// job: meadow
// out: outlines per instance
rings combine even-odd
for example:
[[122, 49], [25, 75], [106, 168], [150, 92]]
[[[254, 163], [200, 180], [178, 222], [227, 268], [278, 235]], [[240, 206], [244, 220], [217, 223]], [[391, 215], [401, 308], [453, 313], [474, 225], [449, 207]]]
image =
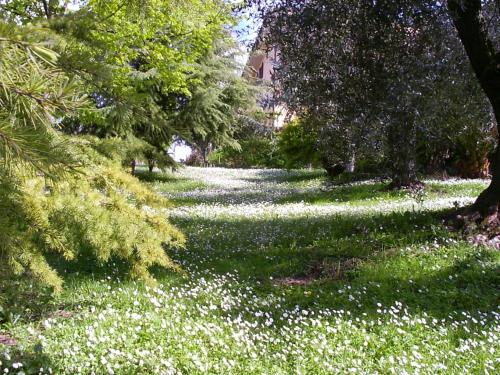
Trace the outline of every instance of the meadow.
[[164, 213], [189, 238], [185, 249], [168, 249], [169, 255], [182, 266], [183, 272], [155, 270], [158, 285], [148, 285], [126, 278], [126, 266], [116, 261], [99, 267], [83, 259], [71, 264], [54, 264], [66, 273], [63, 294], [30, 301], [36, 287], [19, 282], [19, 296], [8, 313], [9, 317], [0, 329], [0, 372], [7, 374], [446, 374], [499, 374], [500, 368], [499, 250], [469, 244], [460, 233], [449, 230], [442, 219], [447, 210], [471, 203], [488, 182], [481, 180], [427, 180], [425, 194], [387, 191], [382, 181], [360, 181], [338, 186], [328, 185], [321, 171], [199, 168], [185, 168], [170, 174], [139, 172], [139, 176], [174, 203]]

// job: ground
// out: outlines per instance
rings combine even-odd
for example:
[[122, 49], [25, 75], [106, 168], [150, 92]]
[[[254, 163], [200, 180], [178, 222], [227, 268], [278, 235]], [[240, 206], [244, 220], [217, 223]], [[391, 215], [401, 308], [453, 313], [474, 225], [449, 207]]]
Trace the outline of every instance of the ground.
[[125, 279], [122, 267], [116, 263], [99, 268], [81, 262], [67, 269], [65, 293], [44, 303], [20, 309], [0, 331], [0, 370], [11, 373], [106, 374], [320, 374], [352, 373], [365, 374], [479, 374], [500, 372], [500, 314], [498, 295], [500, 256], [496, 249], [470, 245], [442, 224], [437, 213], [444, 209], [467, 204], [487, 185], [487, 181], [426, 181], [426, 195], [387, 191], [382, 183], [369, 181], [338, 187], [325, 187], [325, 178], [320, 171], [244, 170], [185, 168], [173, 175], [142, 175], [175, 203], [166, 213], [189, 238], [186, 250], [168, 250], [185, 270], [185, 274], [157, 270], [158, 286], [151, 287]]

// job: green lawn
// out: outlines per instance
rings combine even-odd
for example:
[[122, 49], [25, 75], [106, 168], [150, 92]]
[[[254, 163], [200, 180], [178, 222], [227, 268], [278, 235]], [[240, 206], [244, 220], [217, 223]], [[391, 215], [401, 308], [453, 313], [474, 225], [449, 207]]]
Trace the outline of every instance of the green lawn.
[[82, 261], [67, 266], [65, 292], [60, 296], [28, 304], [33, 289], [20, 283], [23, 298], [11, 307], [9, 322], [0, 327], [0, 336], [16, 345], [0, 345], [0, 370], [8, 373], [107, 374], [392, 374], [500, 374], [499, 252], [493, 249], [473, 247], [442, 226], [439, 213], [454, 206], [468, 204], [487, 184], [483, 181], [428, 181], [426, 195], [417, 198], [408, 193], [387, 192], [381, 182], [357, 182], [347, 186], [324, 188], [324, 176], [318, 171], [239, 170], [186, 168], [172, 175], [141, 176], [175, 203], [170, 219], [189, 236], [186, 250], [168, 251], [185, 269], [185, 275], [157, 269], [158, 286], [150, 287], [127, 279], [122, 265], [115, 263], [100, 267]]

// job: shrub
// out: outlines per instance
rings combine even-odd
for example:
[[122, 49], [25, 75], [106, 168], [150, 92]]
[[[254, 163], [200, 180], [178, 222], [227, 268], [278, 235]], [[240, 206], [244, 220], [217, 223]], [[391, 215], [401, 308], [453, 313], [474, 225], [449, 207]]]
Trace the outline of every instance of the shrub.
[[279, 135], [279, 139], [278, 143], [279, 149], [284, 158], [286, 168], [302, 168], [308, 166], [315, 166], [319, 165], [320, 156], [317, 145], [318, 135], [317, 128], [311, 120], [297, 118], [286, 125]]
[[258, 167], [271, 168], [280, 168], [284, 166], [285, 162], [276, 144], [274, 137], [269, 137], [263, 136], [253, 135], [238, 141], [241, 147], [240, 151], [230, 147], [221, 148], [209, 154], [209, 162], [215, 165], [238, 168]]

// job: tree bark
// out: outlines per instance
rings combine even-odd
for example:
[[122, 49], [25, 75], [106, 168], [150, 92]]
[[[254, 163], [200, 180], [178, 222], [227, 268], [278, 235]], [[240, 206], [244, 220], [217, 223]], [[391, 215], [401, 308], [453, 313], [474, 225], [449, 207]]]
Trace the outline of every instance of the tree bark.
[[394, 117], [394, 120], [399, 119], [399, 121], [394, 121], [389, 125], [388, 133], [389, 153], [389, 159], [391, 163], [391, 182], [388, 189], [413, 189], [420, 188], [424, 185], [418, 180], [417, 173], [417, 167], [415, 151], [416, 147], [416, 127], [413, 119], [411, 115], [407, 113], [402, 113]]
[[[497, 124], [497, 131], [500, 120], [500, 51], [495, 51], [494, 45], [488, 34], [487, 26], [482, 14], [482, 0], [448, 0], [448, 9], [475, 74], [483, 90], [491, 103]], [[492, 181], [488, 188], [481, 193], [472, 207], [474, 211], [479, 212], [482, 218], [494, 215], [498, 225], [498, 212], [500, 204], [500, 134], [498, 135], [496, 149], [491, 158]]]
[[482, 192], [477, 199], [472, 207], [473, 211], [479, 212], [482, 218], [491, 217], [496, 220], [498, 225], [498, 215], [500, 203], [500, 148], [498, 145], [490, 160], [491, 166], [492, 179], [490, 184], [487, 189]]
[[148, 168], [150, 173], [152, 173], [154, 169], [155, 164], [155, 160], [151, 159], [149, 159], [148, 162]]
[[351, 154], [347, 163], [346, 164], [346, 172], [350, 173], [354, 173], [355, 169], [356, 161], [354, 149], [351, 153]]
[[328, 177], [331, 179], [333, 179], [345, 172], [345, 166], [341, 164], [332, 164], [328, 158], [328, 157], [324, 156], [321, 158], [321, 162], [323, 167], [327, 173]]
[[135, 173], [136, 165], [136, 161], [134, 160], [132, 160], [130, 164], [131, 170], [131, 174], [134, 175]]
[[43, 4], [44, 11], [46, 18], [50, 20], [52, 18], [52, 14], [49, 2], [46, 0], [42, 0], [42, 6]]

